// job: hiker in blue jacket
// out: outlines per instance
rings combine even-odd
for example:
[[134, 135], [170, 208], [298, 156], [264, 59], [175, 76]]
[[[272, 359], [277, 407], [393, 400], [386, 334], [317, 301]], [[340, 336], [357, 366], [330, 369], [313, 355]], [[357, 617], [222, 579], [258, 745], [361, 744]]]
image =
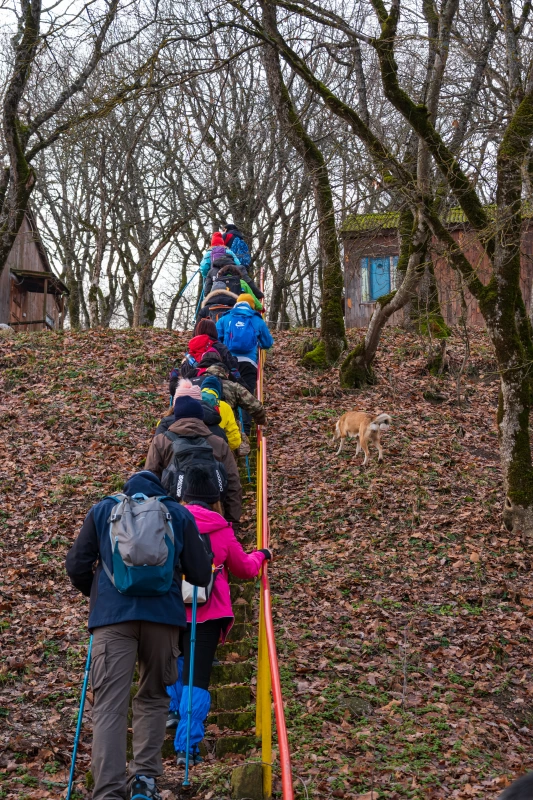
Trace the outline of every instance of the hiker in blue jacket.
[[[217, 325], [219, 340], [225, 344], [238, 361], [241, 380], [253, 395], [256, 389], [259, 348], [268, 349], [273, 346], [274, 341], [269, 329], [259, 313], [254, 310], [254, 300], [249, 294], [243, 294], [238, 297], [237, 302], [230, 311], [218, 320]], [[249, 435], [251, 419], [247, 413], [243, 411], [244, 431]]]
[[225, 243], [239, 259], [241, 264], [247, 269], [250, 265], [251, 261], [251, 257], [249, 248], [241, 232], [236, 225], [229, 223], [224, 223], [222, 226], [222, 236]]
[[[138, 794], [153, 800], [162, 800], [154, 780], [163, 773], [161, 755], [169, 703], [166, 687], [177, 680], [178, 630], [186, 626], [186, 615], [181, 593], [182, 571], [191, 584], [207, 587], [212, 576], [212, 562], [199, 535], [193, 516], [175, 500], [165, 496], [165, 490], [154, 472], [143, 471], [134, 475], [126, 482], [123, 492], [130, 497], [140, 492], [148, 498], [164, 497], [161, 509], [170, 515], [174, 537], [173, 578], [169, 591], [163, 594], [144, 596], [121, 593], [114, 585], [115, 573], [110, 534], [110, 514], [117, 505], [113, 498], [106, 498], [91, 508], [66, 559], [67, 572], [74, 586], [83, 594], [90, 597], [88, 626], [93, 635], [91, 681], [94, 696], [93, 715], [92, 775], [94, 780], [93, 800], [121, 800]], [[139, 689], [133, 700], [133, 757], [126, 776], [126, 743], [131, 685], [137, 660], [139, 664]], [[113, 575], [113, 582], [108, 576], [106, 569]]]

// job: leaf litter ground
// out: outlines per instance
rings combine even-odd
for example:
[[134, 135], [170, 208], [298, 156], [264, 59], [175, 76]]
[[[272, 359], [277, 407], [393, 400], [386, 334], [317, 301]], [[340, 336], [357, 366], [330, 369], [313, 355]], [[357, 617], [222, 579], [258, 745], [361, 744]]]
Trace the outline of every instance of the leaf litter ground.
[[[502, 494], [495, 423], [498, 383], [486, 337], [476, 334], [464, 386], [466, 401], [458, 407], [452, 377], [434, 378], [425, 371], [425, 343], [413, 335], [388, 329], [378, 361], [378, 385], [354, 394], [340, 391], [336, 370], [317, 375], [300, 371], [297, 357], [308, 333], [279, 334], [267, 367], [270, 513], [276, 560], [271, 571], [278, 647], [298, 798], [496, 798], [512, 777], [531, 766], [533, 714], [531, 652], [533, 605], [529, 554], [500, 525]], [[65, 554], [91, 504], [122, 485], [123, 478], [142, 465], [156, 421], [166, 407], [165, 375], [181, 354], [188, 337], [164, 331], [92, 331], [84, 334], [22, 334], [0, 342], [0, 521], [2, 560], [0, 591], [0, 798], [39, 798], [64, 796], [87, 642], [87, 603], [72, 590], [63, 570]], [[338, 457], [332, 435], [335, 419], [352, 408], [392, 413], [393, 427], [384, 437], [385, 464], [378, 466], [375, 451], [365, 469], [352, 441]], [[229, 798], [229, 776], [236, 757], [220, 762], [209, 761], [195, 774], [195, 798]], [[90, 761], [90, 707], [79, 757], [78, 796], [90, 796], [82, 781]], [[179, 795], [179, 775], [169, 759], [162, 784], [167, 800]], [[462, 360], [461, 342], [451, 342], [452, 367]]]

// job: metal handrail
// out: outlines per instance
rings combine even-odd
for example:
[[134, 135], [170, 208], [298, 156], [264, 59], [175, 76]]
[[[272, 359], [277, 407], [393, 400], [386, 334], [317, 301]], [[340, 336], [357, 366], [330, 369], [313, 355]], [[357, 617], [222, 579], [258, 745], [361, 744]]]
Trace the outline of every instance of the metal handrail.
[[[279, 671], [274, 628], [272, 616], [271, 594], [268, 573], [268, 562], [264, 562], [261, 578], [258, 654], [257, 693], [256, 702], [256, 735], [261, 737], [262, 745], [263, 780], [263, 793], [266, 798], [270, 798], [272, 793], [272, 736], [271, 693], [273, 700], [276, 723], [281, 771], [282, 795], [283, 800], [293, 800], [294, 797], [290, 754]], [[267, 441], [260, 426], [258, 426], [257, 441], [257, 548], [269, 547], [270, 537], [268, 514]], [[264, 368], [265, 352], [261, 350], [258, 366], [257, 395], [263, 403]], [[263, 275], [262, 271], [260, 284], [263, 292]]]

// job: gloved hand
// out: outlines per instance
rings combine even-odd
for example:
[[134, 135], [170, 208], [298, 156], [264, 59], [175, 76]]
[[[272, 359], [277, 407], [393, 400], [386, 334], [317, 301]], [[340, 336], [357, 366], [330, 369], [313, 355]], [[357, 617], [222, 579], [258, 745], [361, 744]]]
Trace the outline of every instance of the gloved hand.
[[261, 410], [256, 412], [254, 415], [254, 419], [257, 425], [266, 425], [267, 420], [266, 415], [266, 411], [263, 407]]
[[271, 550], [267, 548], [263, 548], [258, 552], [262, 552], [264, 554], [267, 561], [272, 561], [273, 559], [273, 555]]

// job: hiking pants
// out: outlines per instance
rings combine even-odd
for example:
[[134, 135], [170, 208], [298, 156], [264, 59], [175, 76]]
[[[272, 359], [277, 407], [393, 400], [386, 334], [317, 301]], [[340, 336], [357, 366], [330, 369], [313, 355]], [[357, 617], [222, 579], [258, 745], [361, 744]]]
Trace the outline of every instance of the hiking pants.
[[93, 800], [125, 800], [127, 789], [126, 764], [126, 743], [130, 694], [136, 662], [139, 666], [139, 690], [133, 699], [133, 759], [129, 765], [129, 779], [139, 774], [155, 778], [163, 773], [161, 757], [169, 699], [165, 686], [174, 683], [177, 678], [177, 667], [179, 627], [146, 621], [132, 621], [95, 628], [93, 634], [91, 681], [94, 697], [92, 718], [93, 723], [92, 770], [94, 781]]
[[[239, 371], [242, 381], [246, 387], [254, 396], [256, 395], [257, 381], [257, 367], [249, 361], [239, 361]], [[243, 419], [243, 425], [244, 431], [249, 437], [251, 426], [251, 417], [245, 409], [242, 409]]]

